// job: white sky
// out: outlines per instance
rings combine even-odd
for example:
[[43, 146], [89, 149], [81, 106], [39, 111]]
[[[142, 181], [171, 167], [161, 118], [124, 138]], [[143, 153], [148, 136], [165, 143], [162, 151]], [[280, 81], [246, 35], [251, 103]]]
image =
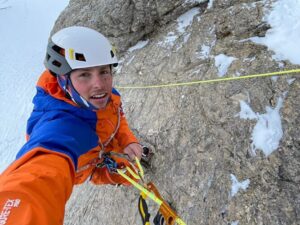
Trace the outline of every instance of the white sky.
[[[9, 8], [0, 10], [0, 50], [3, 54], [0, 55], [0, 79], [1, 83], [0, 94], [0, 116], [1, 120], [0, 133], [0, 173], [14, 159], [17, 152], [25, 141], [25, 136], [26, 122], [32, 109], [31, 100], [35, 93], [35, 85], [40, 73], [44, 70], [43, 61], [48, 37], [56, 18], [68, 3], [68, 0], [54, 0], [50, 1], [42, 0], [12, 0], [0, 1], [0, 8], [9, 6]], [[274, 7], [266, 17], [266, 21], [271, 24], [272, 28], [268, 32], [265, 38], [255, 38], [262, 44], [266, 45], [275, 52], [277, 58], [286, 59], [300, 65], [299, 49], [300, 25], [300, 0], [276, 0]], [[199, 13], [198, 9], [193, 9], [177, 19], [178, 26], [174, 32], [169, 34], [171, 39], [177, 39], [177, 33], [186, 32], [186, 28], [190, 25], [193, 18]], [[266, 114], [260, 115], [264, 118], [276, 110], [280, 121], [279, 108], [274, 109], [268, 108]], [[261, 128], [257, 128], [259, 132], [264, 130]], [[259, 144], [255, 144], [255, 151]], [[273, 120], [278, 122], [278, 117]], [[256, 138], [253, 133], [253, 136], [248, 138]], [[278, 131], [278, 125], [274, 129]], [[276, 147], [277, 140], [274, 142]], [[266, 155], [271, 154], [267, 152]]]

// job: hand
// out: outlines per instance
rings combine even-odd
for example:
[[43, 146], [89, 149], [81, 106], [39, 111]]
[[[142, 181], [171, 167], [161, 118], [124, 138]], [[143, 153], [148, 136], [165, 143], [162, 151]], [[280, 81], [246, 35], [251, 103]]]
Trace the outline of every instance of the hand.
[[124, 149], [124, 153], [128, 155], [130, 159], [130, 160], [134, 160], [136, 156], [140, 161], [142, 154], [142, 150], [143, 152], [141, 145], [137, 143], [132, 143], [130, 144], [126, 147]]

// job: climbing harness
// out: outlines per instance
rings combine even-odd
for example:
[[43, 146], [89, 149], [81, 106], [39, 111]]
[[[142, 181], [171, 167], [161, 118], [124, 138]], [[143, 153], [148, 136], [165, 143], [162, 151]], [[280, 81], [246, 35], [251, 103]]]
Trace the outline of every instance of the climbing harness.
[[255, 78], [262, 77], [277, 76], [290, 75], [296, 73], [300, 73], [300, 69], [292, 69], [294, 70], [289, 70], [281, 71], [266, 73], [255, 74], [242, 76], [236, 76], [213, 79], [207, 80], [202, 80], [187, 82], [163, 84], [151, 85], [130, 86], [114, 86], [118, 89], [147, 89], [160, 88], [171, 87], [186, 86], [200, 84], [206, 84], [222, 82], [227, 81], [231, 81], [245, 79]]
[[123, 163], [118, 163], [111, 157], [115, 156], [117, 157], [126, 159], [130, 164], [132, 167], [133, 165], [130, 161], [129, 156], [126, 154], [119, 153], [111, 151], [112, 152], [103, 153], [102, 152], [101, 157], [97, 164], [96, 163], [95, 167], [100, 168], [106, 167], [110, 174], [111, 173], [117, 173], [117, 169], [123, 169], [125, 168], [125, 164]]

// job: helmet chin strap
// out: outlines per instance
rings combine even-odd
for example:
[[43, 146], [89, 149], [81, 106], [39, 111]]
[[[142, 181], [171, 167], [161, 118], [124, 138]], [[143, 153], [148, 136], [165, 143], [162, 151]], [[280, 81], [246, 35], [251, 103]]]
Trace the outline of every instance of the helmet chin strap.
[[96, 110], [98, 110], [99, 109], [85, 99], [77, 92], [72, 83], [70, 79], [70, 73], [60, 76], [57, 76], [57, 79], [58, 83], [65, 93], [68, 94], [73, 102], [82, 107], [93, 111]]

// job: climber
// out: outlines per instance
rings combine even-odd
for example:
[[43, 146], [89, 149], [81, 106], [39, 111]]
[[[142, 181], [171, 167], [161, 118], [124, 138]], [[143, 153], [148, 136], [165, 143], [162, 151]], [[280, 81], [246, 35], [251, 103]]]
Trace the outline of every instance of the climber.
[[108, 155], [111, 151], [127, 156], [127, 159], [112, 158], [117, 162], [128, 163], [136, 157], [141, 158], [142, 148], [137, 139], [133, 134], [128, 125], [121, 104], [120, 95], [117, 90], [112, 87], [113, 74], [113, 68], [117, 66], [118, 62], [115, 51], [107, 39], [101, 33], [86, 27], [74, 26], [62, 29], [53, 35], [48, 43], [46, 57], [44, 62], [46, 69], [42, 74], [37, 83], [37, 93], [33, 99], [34, 107], [27, 125], [27, 141], [18, 153], [16, 159], [0, 176], [0, 224], [63, 225], [65, 205], [71, 194], [74, 185], [82, 183], [88, 179], [94, 184], [107, 184], [130, 185], [124, 178], [117, 174], [109, 173], [106, 167], [100, 166], [103, 159], [102, 155]]

